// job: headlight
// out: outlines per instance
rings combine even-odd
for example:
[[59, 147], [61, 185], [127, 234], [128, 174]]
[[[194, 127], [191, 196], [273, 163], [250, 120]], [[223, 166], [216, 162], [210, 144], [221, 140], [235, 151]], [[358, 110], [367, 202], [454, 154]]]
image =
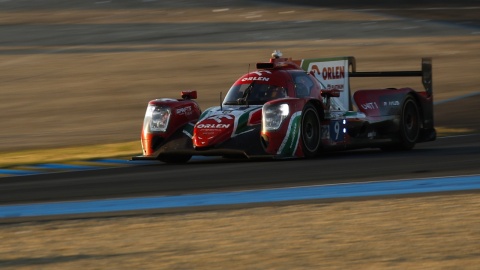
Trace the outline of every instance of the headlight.
[[157, 131], [164, 132], [167, 130], [168, 125], [171, 114], [171, 112], [170, 108], [168, 108], [152, 105], [148, 105], [144, 121], [144, 131], [159, 132]]
[[278, 129], [284, 120], [284, 119], [288, 117], [289, 113], [289, 108], [288, 104], [274, 104], [272, 105], [265, 105], [263, 109], [263, 129], [266, 131], [273, 131]]

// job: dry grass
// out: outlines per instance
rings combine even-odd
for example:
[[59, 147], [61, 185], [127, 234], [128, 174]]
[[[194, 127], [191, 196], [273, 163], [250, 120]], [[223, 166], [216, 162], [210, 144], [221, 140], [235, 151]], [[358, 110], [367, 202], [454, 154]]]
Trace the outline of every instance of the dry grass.
[[37, 222], [0, 226], [0, 269], [29, 269], [264, 269], [479, 269], [480, 261], [480, 197], [476, 194], [394, 199], [387, 199], [350, 202], [304, 204], [300, 205], [259, 207], [250, 209], [215, 211], [195, 213], [64, 221]]
[[50, 149], [28, 150], [13, 152], [0, 153], [0, 168], [23, 165], [58, 162], [79, 161], [84, 160], [104, 158], [123, 158], [142, 154], [140, 143], [138, 140], [133, 142], [95, 145], [89, 146], [70, 147]]

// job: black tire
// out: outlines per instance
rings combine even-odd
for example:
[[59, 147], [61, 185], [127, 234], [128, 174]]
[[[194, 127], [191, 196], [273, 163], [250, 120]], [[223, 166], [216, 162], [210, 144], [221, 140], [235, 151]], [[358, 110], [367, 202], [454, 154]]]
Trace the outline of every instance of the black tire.
[[399, 126], [399, 143], [395, 145], [387, 146], [380, 148], [385, 151], [400, 150], [411, 150], [415, 145], [420, 135], [420, 124], [421, 122], [418, 104], [416, 102], [413, 98], [409, 96], [404, 100], [402, 107]]
[[400, 133], [401, 141], [400, 148], [403, 150], [408, 150], [412, 149], [415, 145], [420, 135], [420, 119], [419, 108], [416, 102], [412, 97], [408, 97], [405, 101], [402, 107], [402, 112], [400, 126]]
[[159, 160], [166, 163], [177, 164], [182, 164], [186, 163], [190, 160], [192, 156], [190, 155], [164, 155], [166, 156], [162, 156], [158, 157], [158, 161]]
[[302, 149], [305, 157], [310, 158], [314, 157], [318, 154], [321, 144], [321, 138], [320, 121], [318, 112], [314, 106], [310, 104], [306, 104], [304, 108], [302, 113], [301, 124], [301, 129]]

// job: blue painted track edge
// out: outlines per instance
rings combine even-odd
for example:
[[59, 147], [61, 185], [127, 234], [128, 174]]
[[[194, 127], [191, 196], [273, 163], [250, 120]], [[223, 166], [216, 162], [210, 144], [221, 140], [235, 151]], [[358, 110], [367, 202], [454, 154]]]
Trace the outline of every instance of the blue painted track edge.
[[169, 209], [193, 207], [197, 207], [280, 202], [322, 199], [330, 199], [412, 194], [476, 190], [480, 190], [480, 175], [466, 175], [464, 176], [456, 176], [399, 180], [375, 181], [356, 183], [348, 183], [282, 188], [223, 192], [200, 194], [191, 194], [183, 195], [109, 199], [78, 201], [25, 204], [0, 206], [0, 219], [5, 218], [33, 217], [63, 215], [87, 214], [132, 211]]

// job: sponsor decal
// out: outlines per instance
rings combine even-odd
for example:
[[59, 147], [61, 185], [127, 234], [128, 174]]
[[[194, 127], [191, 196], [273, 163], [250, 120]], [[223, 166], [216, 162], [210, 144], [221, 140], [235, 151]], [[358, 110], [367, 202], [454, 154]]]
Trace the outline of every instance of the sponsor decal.
[[376, 102], [371, 102], [367, 103], [361, 104], [361, 107], [365, 110], [374, 110], [379, 108]]
[[346, 122], [345, 120], [339, 120], [337, 121], [331, 121], [330, 124], [330, 128], [329, 135], [332, 135], [330, 139], [335, 142], [342, 142], [344, 141], [344, 137], [345, 129], [344, 129]]
[[230, 120], [234, 119], [234, 117], [230, 115], [226, 114], [220, 114], [218, 115], [212, 116], [207, 119], [210, 119], [216, 121], [218, 123], [222, 123], [222, 118], [226, 118], [226, 119]]
[[270, 80], [270, 78], [269, 77], [265, 77], [263, 73], [270, 74], [271, 74], [271, 72], [267, 70], [258, 70], [260, 71], [255, 71], [248, 74], [255, 74], [258, 76], [252, 76], [243, 78], [242, 81], [242, 82], [249, 81], [264, 81], [266, 82]]
[[327, 84], [326, 88], [327, 90], [336, 89], [342, 91], [344, 90], [344, 84]]
[[235, 115], [223, 114], [223, 112], [219, 110], [214, 109], [202, 120], [198, 122], [195, 126], [194, 135], [194, 140], [193, 142], [194, 146], [199, 146], [214, 145], [219, 143], [229, 138], [235, 126]]
[[389, 94], [378, 96], [379, 101], [379, 105], [381, 105], [381, 114], [386, 115], [398, 114], [401, 109], [402, 103], [403, 97], [404, 99], [404, 94], [400, 93], [387, 93]]
[[230, 127], [230, 124], [199, 124], [198, 123], [197, 128], [218, 129], [226, 129]]
[[400, 102], [395, 100], [396, 101], [384, 101], [383, 104], [385, 106], [399, 106], [400, 104]]
[[248, 127], [247, 122], [248, 124], [249, 115], [255, 111], [261, 111], [262, 106], [258, 105], [259, 106], [254, 106], [244, 109], [238, 109], [230, 108], [223, 111], [219, 109], [219, 107], [212, 109], [207, 113], [203, 114], [203, 118], [195, 125], [194, 144], [196, 146], [214, 145], [244, 133], [255, 131], [255, 129]]
[[265, 82], [269, 81], [270, 78], [266, 77], [245, 77], [247, 78], [243, 78], [242, 81], [242, 82], [247, 81], [265, 81]]
[[346, 78], [345, 77], [345, 68], [342, 64], [342, 66], [334, 66], [324, 67], [320, 70], [318, 66], [314, 64], [311, 68], [311, 72], [313, 72], [313, 74], [317, 76], [321, 76], [323, 80], [342, 79]]
[[176, 109], [176, 111], [175, 111], [177, 115], [187, 115], [187, 116], [192, 114], [193, 112], [192, 107], [190, 106], [186, 106], [188, 107], [184, 107]]
[[257, 70], [259, 71], [254, 71], [249, 73], [249, 74], [252, 73], [259, 75], [257, 76], [261, 76], [264, 74], [262, 73], [272, 74], [271, 71], [265, 70]]
[[340, 90], [340, 97], [336, 98], [342, 104], [344, 108], [350, 108], [350, 103], [348, 91], [349, 91], [348, 70], [348, 59], [328, 60], [317, 59], [317, 60], [311, 59], [315, 61], [309, 61], [304, 65], [303, 63], [301, 67], [305, 69], [316, 78], [325, 89], [336, 89]]

